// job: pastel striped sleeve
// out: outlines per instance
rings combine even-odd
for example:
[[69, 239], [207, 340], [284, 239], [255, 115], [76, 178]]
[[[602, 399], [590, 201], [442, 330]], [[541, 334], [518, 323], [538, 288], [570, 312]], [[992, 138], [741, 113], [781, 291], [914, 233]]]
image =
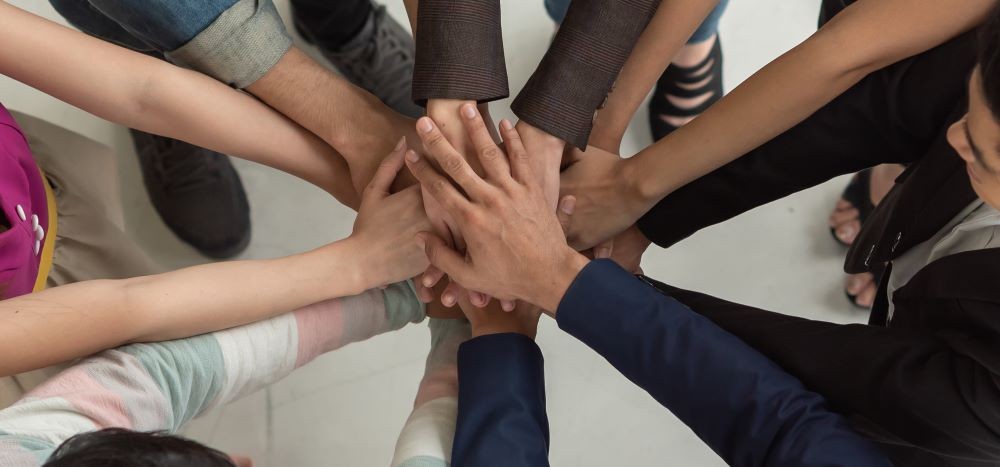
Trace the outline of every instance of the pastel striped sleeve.
[[418, 387], [413, 411], [405, 423], [398, 438], [391, 467], [446, 467], [450, 464], [452, 447], [455, 434], [458, 402], [458, 376], [457, 363], [458, 347], [472, 336], [468, 321], [457, 320], [430, 319], [431, 347], [425, 365], [425, 373]]
[[424, 319], [424, 309], [408, 283], [397, 283], [384, 290], [371, 290], [356, 296], [321, 302], [269, 320], [201, 336], [167, 342], [135, 344], [104, 352], [82, 361], [43, 384], [10, 407], [0, 412], [0, 466], [40, 465], [65, 440], [77, 434], [113, 427], [144, 431], [178, 431], [186, 422], [207, 410], [251, 393], [282, 378], [318, 355]]

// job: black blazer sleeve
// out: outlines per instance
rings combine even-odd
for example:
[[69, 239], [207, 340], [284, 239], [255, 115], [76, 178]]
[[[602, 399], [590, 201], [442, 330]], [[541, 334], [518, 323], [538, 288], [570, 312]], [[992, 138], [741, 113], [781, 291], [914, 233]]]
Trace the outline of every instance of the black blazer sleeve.
[[545, 404], [543, 360], [541, 352], [533, 340], [520, 334], [509, 333], [480, 336], [460, 345], [458, 360], [459, 388], [458, 415], [452, 455], [452, 466], [525, 466], [548, 466], [549, 433]]

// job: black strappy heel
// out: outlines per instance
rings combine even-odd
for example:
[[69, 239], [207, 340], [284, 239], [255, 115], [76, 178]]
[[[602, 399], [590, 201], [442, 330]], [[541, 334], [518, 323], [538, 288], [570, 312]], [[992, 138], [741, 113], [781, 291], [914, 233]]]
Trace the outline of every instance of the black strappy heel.
[[[657, 82], [653, 97], [649, 104], [649, 120], [654, 141], [660, 139], [678, 128], [661, 117], [666, 116], [682, 118], [700, 115], [723, 96], [723, 56], [720, 37], [716, 35], [715, 43], [709, 54], [703, 61], [692, 67], [683, 67], [672, 64], [668, 66]], [[696, 107], [682, 108], [674, 105], [667, 96], [679, 98], [694, 98], [711, 93], [706, 101]], [[696, 85], [707, 79], [705, 84], [697, 88], [689, 89], [692, 85]], [[707, 67], [703, 72], [698, 72]]]

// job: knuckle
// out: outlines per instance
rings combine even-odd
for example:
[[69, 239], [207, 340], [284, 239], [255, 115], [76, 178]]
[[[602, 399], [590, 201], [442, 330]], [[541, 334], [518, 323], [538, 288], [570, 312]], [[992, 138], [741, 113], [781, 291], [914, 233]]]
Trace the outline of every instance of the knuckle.
[[448, 185], [446, 181], [441, 179], [437, 179], [432, 181], [429, 186], [432, 191], [436, 193], [442, 193], [446, 190]]
[[442, 164], [446, 171], [452, 172], [456, 172], [460, 170], [465, 162], [459, 156], [455, 155], [449, 155], [443, 159]]
[[481, 151], [481, 155], [482, 159], [486, 161], [494, 161], [500, 158], [501, 154], [500, 150], [494, 146], [490, 146]]
[[431, 147], [436, 147], [442, 144], [444, 140], [444, 136], [440, 132], [435, 130], [426, 136], [425, 137], [426, 144]]

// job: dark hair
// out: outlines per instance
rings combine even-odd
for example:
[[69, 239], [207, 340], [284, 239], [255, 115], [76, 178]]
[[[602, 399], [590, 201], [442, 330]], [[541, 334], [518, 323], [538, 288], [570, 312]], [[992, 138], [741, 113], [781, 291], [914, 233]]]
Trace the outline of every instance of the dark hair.
[[992, 11], [987, 19], [981, 26], [979, 30], [978, 59], [982, 80], [982, 89], [986, 101], [994, 116], [1000, 121], [1000, 5]]
[[43, 466], [45, 467], [235, 467], [228, 456], [221, 452], [188, 439], [159, 432], [137, 432], [123, 429], [112, 428], [76, 435], [62, 443]]

